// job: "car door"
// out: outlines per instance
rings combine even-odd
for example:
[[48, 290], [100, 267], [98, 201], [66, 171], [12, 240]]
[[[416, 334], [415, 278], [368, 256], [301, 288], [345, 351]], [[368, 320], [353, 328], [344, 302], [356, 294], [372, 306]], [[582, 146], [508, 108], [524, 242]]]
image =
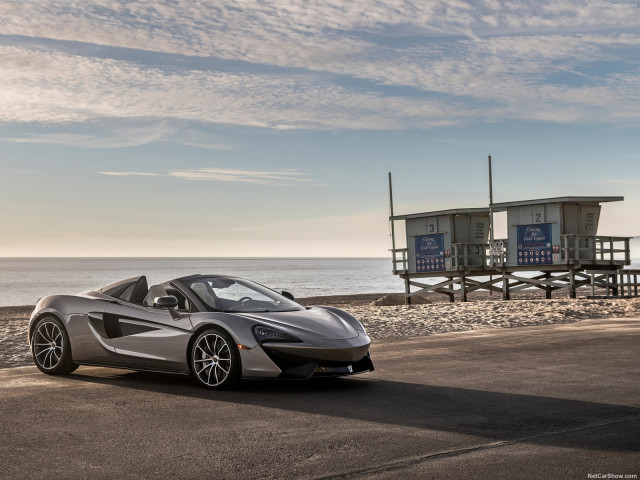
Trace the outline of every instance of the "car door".
[[189, 340], [193, 332], [188, 313], [180, 311], [180, 319], [174, 319], [168, 310], [147, 306], [138, 305], [123, 301], [107, 305], [103, 317], [104, 326], [112, 344], [126, 365], [136, 368], [181, 372], [188, 372], [187, 355], [187, 348]]
[[73, 360], [79, 363], [90, 364], [123, 365], [122, 357], [117, 354], [111, 340], [105, 331], [103, 321], [104, 311], [108, 302], [101, 300], [91, 300], [92, 304], [87, 308], [88, 312], [84, 313], [71, 314], [68, 321], [67, 328], [69, 335], [73, 340]]

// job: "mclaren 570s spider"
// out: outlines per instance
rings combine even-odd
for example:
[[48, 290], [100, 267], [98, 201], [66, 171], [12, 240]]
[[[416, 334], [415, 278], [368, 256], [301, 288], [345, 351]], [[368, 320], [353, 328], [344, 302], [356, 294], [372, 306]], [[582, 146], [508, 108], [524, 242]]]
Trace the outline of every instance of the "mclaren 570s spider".
[[30, 320], [28, 336], [35, 364], [44, 374], [69, 374], [81, 364], [192, 375], [202, 386], [212, 389], [224, 389], [240, 379], [266, 379], [275, 378], [306, 379], [310, 377], [351, 375], [375, 370], [369, 353], [370, 339], [360, 322], [348, 313], [339, 309], [325, 306], [305, 307], [297, 304], [289, 292], [280, 293], [248, 280], [230, 276], [197, 274], [176, 279], [148, 288], [146, 276], [131, 278], [76, 295], [52, 295], [39, 300]]

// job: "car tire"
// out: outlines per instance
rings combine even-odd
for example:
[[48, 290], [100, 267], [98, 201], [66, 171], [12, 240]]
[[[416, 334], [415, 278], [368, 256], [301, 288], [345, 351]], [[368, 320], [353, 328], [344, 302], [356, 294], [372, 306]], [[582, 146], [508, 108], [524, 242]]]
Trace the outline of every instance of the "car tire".
[[53, 316], [45, 316], [38, 321], [34, 327], [31, 339], [31, 350], [34, 362], [38, 369], [42, 372], [49, 375], [62, 375], [71, 373], [78, 368], [78, 364], [72, 362], [71, 344], [64, 324], [57, 318]]
[[237, 345], [226, 331], [220, 328], [213, 327], [203, 331], [198, 335], [193, 343], [189, 357], [192, 374], [201, 385], [209, 389], [218, 390], [229, 388], [238, 381], [240, 370], [240, 359]]

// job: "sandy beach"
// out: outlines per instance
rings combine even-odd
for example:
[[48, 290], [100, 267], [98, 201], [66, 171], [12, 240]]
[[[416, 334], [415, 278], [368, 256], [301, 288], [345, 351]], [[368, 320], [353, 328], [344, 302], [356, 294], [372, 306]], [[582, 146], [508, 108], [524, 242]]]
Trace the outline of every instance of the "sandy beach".
[[[572, 299], [564, 297], [547, 300], [542, 298], [539, 292], [521, 292], [519, 298], [503, 302], [498, 295], [491, 297], [485, 292], [479, 292], [468, 302], [447, 303], [442, 296], [432, 295], [418, 299], [420, 304], [409, 306], [401, 305], [402, 294], [371, 294], [300, 298], [299, 302], [304, 305], [332, 305], [348, 311], [361, 321], [373, 340], [392, 337], [407, 337], [492, 328], [509, 328], [571, 323], [586, 319], [640, 317], [640, 298], [600, 299], [587, 299], [584, 290], [582, 298]], [[27, 325], [33, 306], [0, 307], [0, 368], [23, 366], [32, 364], [27, 341]]]

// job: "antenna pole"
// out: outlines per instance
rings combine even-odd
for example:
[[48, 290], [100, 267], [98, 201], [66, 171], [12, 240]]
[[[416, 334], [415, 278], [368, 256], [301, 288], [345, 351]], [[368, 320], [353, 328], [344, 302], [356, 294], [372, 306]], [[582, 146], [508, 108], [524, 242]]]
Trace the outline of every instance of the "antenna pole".
[[[490, 226], [490, 235], [491, 245], [494, 241], [494, 229], [493, 206], [493, 202], [492, 179], [492, 167], [491, 154], [488, 157], [489, 183], [489, 204]], [[492, 266], [495, 265], [493, 258], [493, 255], [491, 255], [491, 262]], [[491, 297], [494, 290], [490, 289], [489, 292]], [[493, 279], [492, 273], [490, 276], [490, 283]], [[493, 286], [493, 282], [489, 285]]]
[[[393, 257], [395, 260], [395, 236], [394, 221], [392, 218], [394, 215], [393, 203], [392, 182], [392, 176], [391, 172], [388, 172], [389, 197], [390, 207], [390, 219], [391, 233], [392, 241]], [[395, 269], [395, 263], [394, 265], [394, 271]]]
[[488, 157], [489, 182], [489, 203], [490, 225], [490, 238], [491, 242], [494, 242], [494, 227], [493, 206], [493, 202], [492, 179], [492, 163], [491, 154]]

